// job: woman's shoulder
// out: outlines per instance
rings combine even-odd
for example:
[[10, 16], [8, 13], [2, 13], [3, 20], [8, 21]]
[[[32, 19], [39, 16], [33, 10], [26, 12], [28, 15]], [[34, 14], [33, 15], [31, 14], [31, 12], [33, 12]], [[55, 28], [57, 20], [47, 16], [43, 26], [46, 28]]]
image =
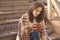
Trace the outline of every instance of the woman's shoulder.
[[23, 20], [22, 19], [28, 18], [28, 13], [24, 13], [20, 18], [19, 20]]
[[21, 16], [23, 17], [27, 17], [28, 15], [28, 13], [25, 13]]

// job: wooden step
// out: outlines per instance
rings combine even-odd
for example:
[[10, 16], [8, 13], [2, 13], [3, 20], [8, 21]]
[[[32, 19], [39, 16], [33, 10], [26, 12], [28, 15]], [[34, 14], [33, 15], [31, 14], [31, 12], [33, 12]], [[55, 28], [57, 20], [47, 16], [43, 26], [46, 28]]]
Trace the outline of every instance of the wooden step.
[[32, 3], [27, 3], [29, 4], [25, 3], [23, 4], [15, 4], [11, 5], [13, 4], [9, 5], [10, 4], [6, 5], [8, 4], [2, 5], [0, 5], [0, 11], [13, 11], [17, 10], [18, 11], [28, 9], [31, 4]]
[[29, 9], [29, 6], [5, 6], [7, 7], [3, 6], [0, 6], [0, 11], [4, 11], [2, 12], [7, 11], [7, 12], [10, 11], [15, 11], [16, 10], [17, 11], [22, 10]]
[[[24, 0], [0, 0], [0, 32], [8, 32], [6, 31], [10, 32], [13, 31], [17, 32], [19, 19], [25, 12], [26, 11], [27, 11], [30, 4], [29, 5], [28, 1]], [[7, 33], [2, 34], [4, 33], [2, 33], [0, 37], [0, 40], [16, 40], [16, 35], [10, 35], [10, 33], [7, 34], [9, 35], [3, 35]]]
[[22, 12], [21, 13], [28, 11], [26, 10], [22, 10], [18, 11], [13, 11], [9, 12], [11, 11], [5, 12], [3, 11], [2, 13], [0, 10], [0, 15], [7, 14], [11, 14], [18, 13]]
[[0, 1], [0, 5], [12, 5], [23, 4], [28, 3], [28, 1]]
[[21, 1], [23, 0], [1, 0], [0, 3], [0, 31], [6, 31], [4, 30], [8, 31], [12, 29], [10, 28], [14, 28], [15, 31], [18, 31], [15, 29], [19, 28], [17, 27], [18, 25], [19, 19], [25, 12], [26, 11], [27, 11], [30, 4], [32, 4], [25, 0]]
[[2, 32], [1, 34], [0, 32], [0, 40], [16, 40], [17, 33], [6, 32]]
[[18, 24], [19, 20], [17, 19], [14, 20], [10, 21], [12, 20], [6, 21], [5, 19], [5, 22], [3, 21], [0, 22], [0, 32], [11, 32], [12, 31], [17, 32], [18, 30]]
[[30, 1], [28, 0], [0, 0], [1, 1]]
[[8, 12], [17, 11], [21, 11], [28, 10], [28, 8], [24, 8], [18, 9], [16, 7], [15, 11], [14, 9], [8, 9], [4, 8], [6, 9], [1, 9], [0, 12]]
[[0, 34], [0, 38], [3, 37], [10, 36], [8, 35], [18, 34], [15, 32], [1, 32]]
[[25, 12], [26, 11], [21, 12], [23, 11], [19, 12], [14, 12], [8, 13], [10, 12], [6, 13], [1, 13], [0, 16], [0, 20], [9, 19], [13, 19], [20, 18]]
[[9, 19], [7, 20], [0, 20], [0, 24], [10, 23], [17, 22], [20, 20], [18, 19]]
[[7, 4], [3, 5], [1, 3], [0, 7], [9, 7], [20, 6], [28, 6], [32, 4], [30, 3], [27, 4], [27, 3], [22, 4], [24, 3], [21, 4], [17, 4], [5, 5]]
[[30, 3], [26, 4], [28, 3], [17, 3], [11, 4], [13, 3], [9, 4], [6, 4], [0, 3], [0, 7], [4, 6], [8, 7], [6, 6], [10, 7], [8, 6], [27, 6], [32, 4]]

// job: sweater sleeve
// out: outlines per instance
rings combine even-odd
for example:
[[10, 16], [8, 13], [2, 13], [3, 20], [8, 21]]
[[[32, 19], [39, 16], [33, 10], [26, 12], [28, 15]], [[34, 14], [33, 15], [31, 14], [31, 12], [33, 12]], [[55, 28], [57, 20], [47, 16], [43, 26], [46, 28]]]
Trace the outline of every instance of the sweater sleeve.
[[45, 18], [45, 25], [47, 26], [46, 29], [48, 34], [50, 34], [54, 32], [55, 30], [54, 29], [54, 25], [47, 19], [49, 18]]

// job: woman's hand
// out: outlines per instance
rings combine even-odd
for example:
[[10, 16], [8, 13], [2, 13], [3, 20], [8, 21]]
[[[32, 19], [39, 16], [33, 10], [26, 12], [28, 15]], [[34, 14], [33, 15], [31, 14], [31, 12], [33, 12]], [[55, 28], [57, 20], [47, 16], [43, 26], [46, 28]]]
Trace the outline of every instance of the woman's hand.
[[38, 23], [39, 24], [35, 24], [32, 26], [32, 30], [41, 31], [42, 29], [42, 25]]

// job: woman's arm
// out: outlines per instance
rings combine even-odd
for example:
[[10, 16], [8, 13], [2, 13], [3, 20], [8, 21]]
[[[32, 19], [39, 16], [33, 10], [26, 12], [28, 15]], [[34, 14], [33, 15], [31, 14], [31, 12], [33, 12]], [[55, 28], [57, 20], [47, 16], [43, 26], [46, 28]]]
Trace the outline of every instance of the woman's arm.
[[55, 30], [54, 29], [54, 25], [50, 22], [51, 21], [47, 19], [49, 18], [45, 17], [44, 21], [45, 19], [45, 25], [47, 26], [46, 29], [48, 34], [50, 34], [54, 32]]
[[22, 39], [23, 38], [26, 25], [26, 21], [27, 17], [26, 19], [26, 13], [23, 15], [22, 16], [19, 20], [18, 27], [18, 31], [19, 39]]
[[49, 18], [45, 18], [45, 25], [48, 27], [46, 29], [49, 36], [50, 34], [50, 36], [54, 38], [51, 39], [54, 39], [55, 36], [56, 39], [59, 34], [55, 31], [54, 26], [48, 19]]

